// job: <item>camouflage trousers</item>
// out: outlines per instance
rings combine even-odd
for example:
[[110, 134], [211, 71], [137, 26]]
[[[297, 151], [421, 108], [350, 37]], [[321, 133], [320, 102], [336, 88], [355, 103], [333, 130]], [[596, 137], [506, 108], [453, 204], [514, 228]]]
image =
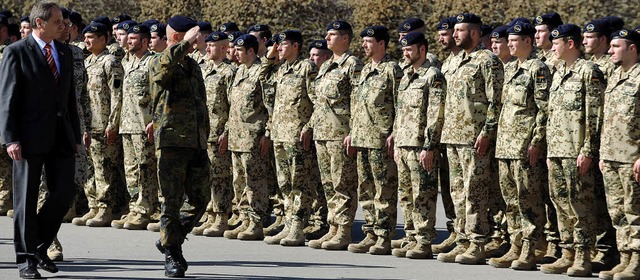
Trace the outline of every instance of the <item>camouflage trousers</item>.
[[391, 156], [389, 156], [386, 148], [379, 149], [363, 148], [357, 147], [358, 194], [358, 199], [362, 207], [365, 221], [362, 227], [363, 233], [375, 233], [377, 236], [390, 238], [394, 236], [397, 218], [397, 201], [398, 197], [397, 172], [397, 167]]
[[396, 149], [398, 156], [397, 162], [398, 176], [398, 200], [407, 202], [401, 207], [409, 207], [410, 209], [402, 209], [403, 212], [410, 212], [414, 229], [408, 229], [405, 224], [405, 231], [407, 235], [420, 237], [421, 242], [430, 244], [437, 235], [435, 228], [437, 195], [438, 191], [438, 184], [437, 177], [438, 171], [437, 164], [431, 172], [426, 172], [419, 161], [419, 158], [422, 148], [407, 148], [401, 147]]
[[13, 162], [7, 153], [5, 147], [0, 147], [0, 207], [4, 207], [13, 208], [12, 193], [12, 185], [13, 187], [12, 178], [12, 170]]
[[310, 212], [307, 224], [312, 225], [327, 226], [327, 217], [328, 213], [327, 204], [327, 200], [325, 196], [324, 188], [321, 179], [320, 170], [318, 164], [317, 151], [314, 144], [312, 144], [311, 162], [311, 166], [310, 187], [312, 192], [311, 199], [312, 200]]
[[266, 177], [267, 175], [267, 186], [269, 191], [268, 202], [268, 207], [266, 212], [265, 210], [265, 218], [267, 221], [270, 217], [271, 212], [272, 213], [277, 216], [285, 216], [285, 200], [282, 194], [278, 185], [276, 167], [276, 161], [274, 153], [270, 153], [267, 168], [268, 166]]
[[[211, 196], [209, 183], [210, 165], [206, 150], [193, 148], [165, 147], [156, 150], [157, 162], [157, 175], [159, 186], [164, 197], [161, 207], [160, 230], [161, 236], [160, 240], [163, 247], [182, 244], [185, 238], [204, 213]], [[185, 197], [190, 207], [182, 207], [185, 202]]]
[[146, 134], [122, 134], [125, 176], [127, 187], [130, 197], [129, 206], [129, 210], [133, 212], [145, 215], [150, 215], [154, 213], [158, 203], [158, 193], [157, 166], [154, 145], [149, 142]]
[[233, 180], [233, 185], [236, 198], [241, 216], [249, 219], [255, 223], [264, 225], [268, 216], [269, 190], [270, 179], [269, 160], [271, 158], [260, 155], [258, 149], [251, 152], [232, 152]]
[[90, 154], [94, 169], [94, 178], [97, 207], [102, 208], [109, 208], [114, 209], [126, 204], [123, 200], [123, 193], [126, 193], [126, 185], [123, 172], [122, 140], [119, 136], [115, 144], [109, 145], [106, 142], [106, 138], [101, 134], [92, 134]]
[[466, 145], [447, 145], [447, 153], [449, 161], [451, 184], [451, 194], [456, 212], [456, 219], [454, 223], [454, 229], [457, 234], [457, 241], [463, 241], [468, 240], [474, 242], [485, 243], [490, 230], [487, 212], [488, 207], [491, 173], [492, 175], [491, 164], [492, 159], [489, 152], [483, 158], [479, 158], [474, 147]]
[[354, 221], [357, 208], [357, 182], [358, 178], [355, 159], [346, 155], [341, 141], [323, 141], [315, 141], [317, 152], [318, 165], [327, 203], [327, 222], [331, 225], [343, 225], [352, 226]]
[[229, 213], [231, 210], [231, 206], [234, 195], [232, 184], [231, 165], [231, 152], [226, 150], [225, 154], [219, 154], [219, 146], [217, 142], [209, 142], [207, 151], [211, 164], [211, 200], [207, 207], [207, 212], [212, 213]]
[[573, 248], [578, 247], [587, 248], [592, 247], [595, 241], [594, 236], [595, 225], [596, 221], [593, 212], [595, 206], [594, 181], [593, 172], [595, 172], [596, 162], [592, 163], [592, 167], [586, 175], [581, 176], [576, 165], [576, 159], [570, 158], [550, 158], [549, 173], [548, 172], [550, 197], [555, 207], [557, 215], [558, 227], [560, 235], [560, 245], [564, 248]]
[[640, 192], [640, 184], [634, 179], [633, 163], [623, 163], [619, 162], [605, 161], [603, 175], [605, 185], [606, 197], [608, 207], [613, 226], [616, 230], [616, 236], [617, 246], [620, 251], [640, 251]]
[[541, 183], [543, 177], [548, 176], [543, 171], [544, 160], [540, 160], [535, 167], [530, 166], [528, 159], [499, 159], [499, 179], [502, 196], [505, 203], [505, 216], [511, 243], [522, 247], [522, 239], [526, 240], [535, 241], [543, 237], [544, 225], [546, 221], [546, 214], [544, 201], [542, 196], [544, 189]]
[[506, 220], [504, 219], [505, 213], [505, 202], [501, 194], [499, 166], [498, 160], [495, 159], [495, 153], [493, 150], [490, 155], [491, 159], [491, 174], [489, 180], [489, 188], [488, 213], [487, 211], [490, 230], [490, 238], [503, 238], [507, 235]]
[[288, 221], [304, 221], [309, 212], [312, 201], [311, 197], [314, 192], [310, 185], [311, 171], [311, 151], [304, 150], [302, 143], [291, 143], [275, 142], [273, 146], [276, 162], [277, 179], [280, 190], [284, 198], [285, 212]]
[[[547, 242], [560, 242], [560, 235], [558, 227], [558, 223], [556, 210], [550, 196], [549, 181], [549, 176], [545, 176], [542, 181], [542, 183], [544, 190], [543, 194], [543, 198], [545, 202], [546, 214], [547, 220], [544, 227], [544, 232]], [[545, 163], [542, 167], [544, 174], [549, 174], [548, 168]]]
[[[596, 249], [599, 251], [607, 252], [611, 251], [614, 255], [617, 249], [616, 242], [616, 232], [609, 214], [606, 199], [606, 193], [602, 173], [599, 169], [594, 172], [595, 198], [595, 207], [596, 223], [595, 227], [596, 243]], [[595, 157], [593, 162], [596, 162]]]

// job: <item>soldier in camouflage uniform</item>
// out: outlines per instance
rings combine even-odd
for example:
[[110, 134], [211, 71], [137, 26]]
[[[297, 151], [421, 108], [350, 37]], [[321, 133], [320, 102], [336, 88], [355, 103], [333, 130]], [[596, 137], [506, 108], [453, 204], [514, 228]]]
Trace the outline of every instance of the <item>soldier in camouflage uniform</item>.
[[448, 80], [444, 128], [441, 141], [447, 145], [451, 178], [451, 190], [457, 217], [455, 227], [457, 235], [457, 246], [450, 252], [438, 255], [438, 260], [445, 262], [457, 262], [465, 264], [480, 264], [485, 262], [485, 243], [489, 233], [489, 226], [487, 214], [489, 198], [491, 169], [493, 142], [495, 140], [501, 103], [501, 94], [503, 78], [503, 67], [499, 59], [488, 50], [482, 48], [480, 42], [480, 27], [482, 22], [479, 16], [464, 13], [457, 16], [454, 34], [456, 45], [462, 49]]
[[600, 125], [602, 118], [603, 91], [606, 83], [603, 74], [595, 64], [581, 58], [580, 47], [582, 43], [581, 28], [573, 24], [559, 25], [551, 33], [554, 51], [561, 64], [554, 75], [549, 98], [547, 137], [548, 148], [547, 157], [550, 196], [556, 209], [562, 252], [562, 257], [550, 264], [545, 264], [540, 267], [541, 272], [555, 274], [566, 273], [571, 276], [591, 276], [590, 249], [595, 242], [594, 230], [596, 221], [592, 212], [595, 206], [594, 181], [595, 163], [591, 162], [598, 154]]
[[[426, 26], [424, 20], [417, 18], [409, 18], [399, 25], [398, 29], [399, 40], [403, 40], [404, 36], [410, 32], [419, 32], [424, 34], [426, 31]], [[430, 52], [427, 52], [426, 57], [429, 61], [433, 67], [440, 69], [442, 65], [441, 61], [440, 61], [436, 55]], [[399, 65], [403, 71], [410, 67], [404, 60], [399, 63]]]
[[640, 275], [640, 225], [637, 218], [640, 214], [640, 197], [636, 191], [640, 188], [640, 147], [638, 127], [640, 127], [640, 57], [639, 53], [640, 41], [640, 34], [633, 30], [623, 29], [611, 34], [611, 40], [609, 52], [612, 62], [618, 66], [608, 81], [608, 86], [604, 94], [605, 98], [603, 122], [601, 137], [600, 156], [601, 160], [599, 166], [603, 174], [608, 208], [614, 226], [616, 230], [617, 247], [620, 252], [620, 263], [611, 270], [599, 272], [600, 279], [638, 279]]
[[[152, 121], [146, 128], [149, 139], [155, 143], [158, 171], [158, 183], [164, 198], [161, 208], [161, 220], [160, 239], [156, 244], [159, 250], [165, 254], [165, 275], [169, 277], [183, 277], [188, 265], [182, 254], [182, 245], [187, 235], [203, 215], [210, 198], [210, 163], [206, 153], [209, 130], [209, 121], [206, 105], [206, 91], [200, 68], [187, 54], [193, 51], [193, 45], [197, 39], [198, 28], [194, 20], [183, 16], [175, 16], [168, 20], [167, 34], [169, 47], [149, 61], [149, 78], [152, 101]], [[190, 207], [181, 207], [187, 199]]]
[[160, 53], [164, 51], [167, 47], [166, 28], [166, 24], [162, 23], [158, 23], [150, 26], [151, 38], [149, 46], [150, 50], [156, 53]]
[[543, 196], [544, 188], [541, 183], [546, 174], [543, 169], [547, 116], [547, 106], [551, 76], [547, 65], [537, 58], [533, 48], [535, 29], [531, 24], [518, 22], [506, 30], [510, 54], [515, 58], [505, 65], [502, 96], [503, 104], [498, 124], [495, 158], [499, 160], [499, 178], [502, 196], [506, 205], [505, 211], [511, 247], [503, 257], [489, 259], [489, 264], [498, 268], [509, 267], [520, 270], [531, 270], [536, 268], [535, 252], [536, 242], [543, 238], [543, 231], [546, 220], [546, 214]]
[[198, 26], [201, 28], [198, 34], [197, 45], [192, 53], [188, 55], [195, 60], [202, 68], [206, 63], [208, 61], [206, 49], [207, 47], [205, 40], [209, 34], [213, 32], [211, 24], [208, 22], [198, 22]]
[[507, 29], [510, 27], [506, 25], [501, 25], [503, 26], [496, 27], [492, 32], [490, 36], [492, 42], [491, 46], [491, 50], [501, 61], [505, 65], [511, 61], [518, 59], [511, 55], [508, 45], [508, 38]]
[[437, 192], [438, 185], [437, 178], [437, 162], [436, 153], [439, 143], [442, 130], [446, 89], [446, 82], [444, 76], [427, 58], [428, 42], [422, 32], [410, 32], [400, 40], [402, 47], [406, 64], [410, 66], [398, 86], [396, 113], [393, 130], [394, 146], [394, 158], [398, 168], [398, 200], [406, 202], [402, 211], [411, 213], [414, 228], [408, 228], [405, 223], [405, 230], [409, 241], [404, 247], [393, 249], [392, 253], [396, 256], [411, 258], [432, 258], [431, 243], [436, 236], [435, 223]]
[[360, 34], [363, 39], [362, 46], [367, 57], [371, 59], [363, 68], [356, 90], [352, 95], [353, 99], [351, 103], [351, 131], [344, 141], [345, 149], [348, 154], [357, 153], [358, 189], [358, 200], [362, 206], [365, 222], [362, 227], [362, 231], [367, 235], [360, 243], [349, 245], [348, 250], [355, 253], [368, 253], [376, 255], [386, 255], [391, 253], [391, 238], [395, 233], [397, 214], [397, 168], [393, 158], [393, 137], [392, 133], [398, 84], [402, 76], [402, 71], [399, 67], [386, 52], [390, 34], [385, 26], [372, 26], [364, 29]]
[[276, 165], [278, 186], [284, 198], [285, 214], [285, 227], [281, 232], [274, 236], [267, 237], [263, 240], [268, 244], [279, 244], [285, 246], [303, 246], [305, 241], [304, 229], [305, 221], [310, 213], [311, 197], [314, 192], [310, 182], [312, 158], [311, 150], [312, 140], [311, 129], [308, 124], [313, 111], [313, 104], [310, 98], [313, 94], [313, 85], [318, 69], [308, 60], [300, 58], [303, 41], [302, 35], [299, 31], [289, 30], [278, 34], [273, 46], [266, 55], [262, 63], [262, 71], [272, 71], [273, 61], [276, 54], [281, 62], [273, 76], [275, 95], [273, 113], [268, 124], [268, 129], [274, 142], [274, 150]]
[[352, 92], [357, 84], [363, 63], [349, 51], [349, 46], [353, 38], [353, 32], [350, 24], [343, 21], [335, 21], [326, 26], [327, 33], [325, 37], [328, 49], [333, 50], [333, 57], [323, 63], [319, 70], [315, 84], [315, 97], [311, 98], [314, 103], [314, 108], [310, 123], [313, 130], [313, 136], [318, 155], [318, 164], [328, 208], [327, 221], [329, 228], [328, 233], [318, 239], [309, 241], [309, 247], [316, 249], [322, 248], [329, 250], [345, 250], [352, 240], [351, 232], [357, 208], [357, 181], [356, 164], [353, 154], [347, 155], [343, 148], [343, 140], [350, 133], [351, 100]]

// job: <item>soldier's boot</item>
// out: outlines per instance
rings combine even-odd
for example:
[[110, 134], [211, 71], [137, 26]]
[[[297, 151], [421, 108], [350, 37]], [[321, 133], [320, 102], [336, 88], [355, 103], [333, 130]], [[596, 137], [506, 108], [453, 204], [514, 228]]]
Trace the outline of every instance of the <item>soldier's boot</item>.
[[592, 275], [591, 256], [589, 248], [576, 248], [575, 253], [573, 265], [567, 270], [567, 275], [575, 277], [586, 277]]
[[391, 253], [391, 241], [390, 237], [386, 236], [378, 236], [376, 243], [372, 246], [369, 249], [368, 253], [372, 255], [390, 255]]
[[129, 219], [135, 215], [136, 213], [132, 211], [129, 212], [129, 213], [121, 217], [120, 219], [111, 221], [111, 227], [118, 229], [120, 229], [124, 228], [124, 225], [127, 221]]
[[563, 248], [562, 250], [562, 254], [561, 258], [550, 264], [544, 264], [540, 266], [540, 271], [547, 274], [560, 274], [565, 273], [573, 264], [575, 250], [571, 249], [567, 249]]
[[485, 244], [480, 242], [471, 242], [468, 249], [462, 254], [457, 255], [455, 258], [456, 263], [473, 265], [478, 264], [486, 264], [486, 259]]
[[[412, 249], [417, 245], [417, 242], [415, 241], [410, 241], [407, 243], [405, 243], [403, 247], [399, 248], [393, 248], [391, 252], [393, 256], [400, 257], [406, 257], [407, 252]], [[393, 243], [392, 246], [393, 247]]]
[[413, 259], [431, 259], [433, 258], [433, 254], [431, 248], [431, 244], [427, 242], [418, 240], [416, 244], [416, 245], [406, 252], [406, 258]]
[[263, 227], [262, 223], [254, 221], [251, 221], [248, 227], [245, 231], [238, 233], [237, 239], [240, 240], [263, 240], [264, 238]]
[[518, 260], [521, 254], [521, 247], [516, 245], [512, 243], [510, 248], [508, 252], [504, 255], [500, 257], [496, 258], [491, 258], [488, 260], [488, 264], [496, 268], [507, 268], [511, 267], [513, 261]]
[[561, 254], [561, 249], [559, 245], [559, 241], [553, 241], [547, 243], [547, 249], [545, 254], [540, 263], [545, 264], [549, 264], [555, 262]]
[[124, 227], [125, 229], [130, 230], [141, 230], [146, 229], [148, 225], [151, 221], [150, 217], [146, 214], [137, 213], [131, 217], [125, 222]]
[[61, 244], [58, 239], [59, 238], [55, 237], [52, 243], [47, 250], [47, 255], [52, 261], [59, 262], [63, 261], [63, 250]]
[[640, 251], [632, 251], [631, 256], [627, 265], [623, 271], [614, 274], [613, 280], [635, 280], [640, 279]]
[[391, 241], [391, 245], [392, 249], [402, 248], [403, 247], [411, 241], [412, 240], [409, 240], [408, 236], [405, 236], [405, 237]]
[[283, 229], [286, 224], [284, 220], [284, 216], [280, 215], [276, 215], [276, 219], [273, 223], [263, 230], [265, 236], [270, 236], [275, 235]]
[[13, 218], [14, 214], [14, 210], [13, 209], [9, 209], [7, 212], [7, 217], [12, 218]]
[[63, 218], [63, 222], [66, 223], [68, 223], [72, 221], [76, 216], [77, 215], [75, 206], [72, 206], [67, 213]]
[[165, 276], [173, 278], [184, 278], [186, 269], [184, 265], [181, 261], [183, 258], [181, 250], [173, 246], [165, 249]]
[[153, 222], [155, 223], [151, 223], [147, 224], [146, 230], [154, 232], [159, 232], [161, 227], [160, 222]]
[[308, 244], [308, 247], [315, 249], [320, 249], [323, 243], [330, 240], [336, 234], [339, 226], [331, 224], [329, 228], [328, 232], [324, 235], [318, 239], [310, 240]]
[[112, 220], [112, 216], [111, 209], [107, 207], [103, 207], [105, 208], [99, 208], [98, 212], [95, 217], [94, 217], [86, 222], [86, 225], [90, 227], [104, 227], [110, 225], [110, 224]]
[[217, 213], [215, 218], [215, 222], [208, 228], [204, 229], [203, 234], [204, 236], [213, 237], [219, 237], [223, 236], [224, 230], [225, 232], [228, 228], [228, 214], [224, 213]]
[[304, 232], [306, 240], [313, 240], [318, 239], [325, 235], [326, 235], [330, 228], [325, 225], [313, 224], [304, 228]]
[[224, 231], [223, 235], [225, 238], [232, 239], [237, 239], [237, 238], [239, 234], [247, 229], [248, 229], [250, 223], [249, 219], [244, 219], [242, 223], [239, 226], [232, 230], [228, 230]]
[[290, 229], [288, 234], [285, 238], [281, 239], [279, 244], [283, 246], [304, 246], [305, 242], [304, 225], [302, 221], [298, 220], [293, 220], [291, 223]]
[[376, 244], [377, 238], [378, 238], [375, 234], [371, 233], [366, 233], [366, 235], [364, 239], [360, 242], [355, 244], [349, 244], [347, 248], [349, 252], [356, 253], [367, 253], [369, 250], [369, 248]]
[[456, 247], [456, 243], [457, 233], [455, 232], [451, 232], [448, 238], [444, 240], [439, 244], [431, 245], [432, 251], [434, 254], [447, 253], [452, 250]]
[[592, 267], [592, 271], [598, 272], [601, 271], [610, 270], [615, 264], [615, 254], [616, 250], [610, 248], [607, 250], [597, 250], [595, 255], [591, 261]]
[[352, 240], [352, 226], [348, 225], [339, 225], [335, 234], [332, 238], [327, 241], [323, 242], [321, 246], [322, 249], [331, 250], [345, 250], [349, 247]]
[[486, 256], [490, 258], [503, 256], [510, 248], [510, 243], [505, 240], [501, 238], [492, 238], [490, 242], [485, 245]]
[[95, 217], [98, 212], [98, 208], [91, 208], [86, 214], [81, 217], [74, 218], [72, 221], [72, 224], [79, 226], [85, 226], [87, 221]]
[[208, 212], [205, 216], [206, 216], [206, 220], [200, 225], [192, 229], [191, 234], [198, 236], [199, 235], [203, 235], [204, 230], [212, 226], [216, 218], [217, 217]]
[[[468, 241], [466, 242], [458, 242], [454, 244], [457, 244], [455, 248], [446, 253], [442, 253], [438, 254], [437, 259], [439, 261], [447, 263], [454, 263], [457, 256], [466, 252], [469, 247], [469, 243]], [[432, 248], [433, 250], [433, 245]]]
[[228, 222], [229, 229], [234, 229], [242, 224], [242, 220], [243, 221], [240, 216], [236, 213], [232, 213], [232, 215], [233, 216], [229, 217]]
[[271, 236], [267, 236], [262, 240], [266, 243], [270, 245], [279, 245], [281, 240], [288, 236], [290, 230], [290, 226], [286, 223], [283, 229], [278, 233], [274, 235]]
[[607, 280], [611, 280], [613, 279], [615, 274], [624, 271], [625, 269], [629, 264], [631, 257], [631, 252], [629, 251], [621, 251], [620, 254], [620, 263], [615, 266], [610, 270], [606, 271], [601, 271], [599, 274], [599, 278], [602, 279]]
[[523, 240], [523, 244], [522, 249], [520, 255], [518, 259], [513, 261], [510, 267], [515, 270], [536, 270], [535, 247], [535, 243], [530, 240]]

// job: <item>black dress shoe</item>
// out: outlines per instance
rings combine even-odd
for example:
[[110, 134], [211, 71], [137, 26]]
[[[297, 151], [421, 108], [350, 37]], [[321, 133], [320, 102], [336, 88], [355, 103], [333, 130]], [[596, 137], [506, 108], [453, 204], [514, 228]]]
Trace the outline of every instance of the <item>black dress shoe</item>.
[[38, 262], [38, 267], [39, 267], [44, 270], [51, 273], [57, 273], [58, 269], [55, 263], [48, 257], [46, 253], [36, 253], [35, 256]]
[[165, 276], [173, 278], [181, 278], [185, 277], [185, 270], [186, 270], [181, 263], [180, 264], [179, 258], [175, 252], [171, 252], [171, 250], [166, 252], [165, 257]]
[[31, 265], [19, 270], [19, 274], [20, 278], [25, 279], [41, 279], [41, 275], [40, 274], [35, 266], [36, 265]]
[[[175, 260], [181, 264], [185, 271], [188, 270], [188, 264], [182, 253], [182, 251], [181, 246], [177, 246], [174, 251], [175, 251], [176, 257], [175, 255]], [[159, 252], [163, 254], [165, 254], [167, 250], [166, 249], [166, 248], [161, 245], [161, 240], [156, 240], [155, 245]]]

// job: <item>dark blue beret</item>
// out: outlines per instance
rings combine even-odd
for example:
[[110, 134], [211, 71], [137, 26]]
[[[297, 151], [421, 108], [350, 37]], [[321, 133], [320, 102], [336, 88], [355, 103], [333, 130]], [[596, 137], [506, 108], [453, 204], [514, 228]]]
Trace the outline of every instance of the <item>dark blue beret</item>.
[[82, 30], [82, 34], [89, 33], [96, 33], [100, 32], [103, 33], [107, 33], [110, 29], [108, 26], [98, 22], [92, 22]]
[[150, 29], [147, 25], [141, 24], [137, 24], [139, 25], [134, 25], [130, 27], [127, 31], [128, 34], [150, 34]]
[[8, 17], [2, 14], [0, 14], [0, 24], [4, 25], [8, 25], [9, 24], [8, 21]]
[[436, 28], [438, 31], [450, 29], [453, 29], [456, 22], [456, 17], [448, 17], [443, 19], [438, 23], [438, 24]]
[[554, 29], [559, 26], [563, 24], [563, 22], [560, 15], [559, 14], [555, 12], [551, 12], [551, 13], [544, 14], [539, 16], [535, 18], [535, 25], [547, 25], [550, 30]]
[[155, 24], [157, 24], [161, 22], [155, 19], [149, 19], [145, 21], [142, 24], [147, 26], [150, 27]]
[[70, 14], [71, 12], [66, 8], [63, 7], [60, 9], [62, 14], [63, 19], [69, 19]]
[[640, 47], [640, 35], [636, 30], [622, 29], [612, 33], [611, 36], [612, 40], [615, 39], [624, 39], [632, 41], [637, 47]]
[[250, 26], [247, 32], [247, 33], [254, 32], [266, 31], [270, 31], [270, 29], [268, 25], [260, 24], [257, 24]]
[[492, 39], [506, 38], [508, 34], [507, 33], [507, 29], [509, 29], [509, 25], [502, 25], [497, 27], [492, 31], [491, 36]]
[[624, 28], [625, 23], [624, 20], [619, 17], [615, 16], [607, 16], [600, 19], [608, 22], [610, 30], [613, 31], [619, 30]]
[[168, 24], [171, 28], [177, 32], [186, 32], [197, 25], [197, 22], [193, 19], [188, 17], [182, 16], [174, 16], [168, 20]]
[[20, 22], [30, 22], [30, 20], [29, 16], [25, 16], [20, 18]]
[[100, 16], [95, 18], [90, 22], [92, 23], [96, 22], [97, 23], [101, 23], [105, 25], [106, 26], [110, 26], [112, 25], [111, 22], [108, 17], [104, 16]]
[[215, 42], [223, 40], [227, 40], [228, 38], [227, 34], [223, 32], [212, 32], [205, 38], [205, 42]]
[[117, 24], [116, 30], [124, 30], [126, 31], [131, 27], [138, 24], [135, 21], [131, 20], [125, 20], [127, 21], [123, 21]]
[[456, 16], [456, 23], [468, 23], [482, 25], [482, 21], [480, 16], [470, 13], [463, 13]]
[[515, 24], [507, 29], [507, 33], [510, 35], [516, 35], [531, 36], [535, 35], [536, 31], [534, 26], [530, 24], [521, 22]]
[[488, 36], [492, 33], [490, 32], [494, 29], [489, 25], [483, 24], [481, 27], [481, 36]]
[[425, 22], [422, 19], [418, 18], [410, 18], [406, 20], [398, 27], [398, 32], [401, 33], [407, 33], [421, 28], [425, 26]]
[[405, 47], [420, 43], [425, 43], [426, 39], [423, 33], [421, 32], [408, 32], [400, 41], [401, 46]]
[[75, 11], [72, 11], [69, 16], [69, 21], [75, 25], [80, 25], [83, 23], [83, 19], [81, 14]]
[[256, 37], [250, 34], [244, 34], [234, 39], [234, 46], [241, 46], [245, 48], [246, 49], [251, 49], [249, 48], [257, 49], [258, 47], [258, 42]]
[[384, 40], [387, 44], [389, 41], [389, 37], [390, 37], [388, 28], [384, 26], [378, 26], [380, 25], [376, 26], [371, 26], [366, 28], [360, 32], [360, 37], [372, 37], [376, 39], [376, 41], [379, 41]]
[[604, 35], [608, 34], [614, 30], [611, 30], [609, 22], [603, 19], [597, 19], [589, 22], [583, 27], [582, 32], [585, 33], [600, 33]]
[[296, 42], [300, 44], [298, 45], [302, 45], [303, 41], [303, 37], [301, 32], [298, 30], [288, 30], [278, 34], [276, 38], [276, 43], [280, 44], [281, 42], [286, 40], [292, 42]]
[[166, 36], [166, 29], [167, 25], [163, 23], [157, 23], [159, 24], [155, 24], [151, 25], [150, 30], [150, 32], [157, 32], [159, 37], [163, 37]]
[[219, 27], [219, 30], [222, 32], [231, 32], [240, 31], [236, 23], [232, 22], [228, 22], [223, 24]]
[[213, 30], [211, 24], [208, 22], [197, 22], [197, 24], [200, 28], [200, 30], [198, 31], [206, 33], [214, 31]]
[[348, 22], [344, 21], [334, 21], [328, 25], [326, 29], [327, 31], [332, 30], [352, 30], [352, 27]]
[[2, 15], [6, 17], [6, 18], [10, 18], [14, 16], [13, 15], [11, 11], [7, 10], [2, 10], [1, 12], [0, 10], [0, 15]]
[[564, 24], [559, 26], [551, 32], [550, 39], [551, 40], [557, 39], [560, 38], [580, 38], [582, 37], [581, 32], [581, 28], [578, 26], [574, 24]]
[[515, 18], [508, 23], [507, 26], [512, 26], [519, 22], [531, 24], [533, 23], [530, 20], [530, 19], [522, 17], [517, 17], [519, 18]]
[[118, 24], [125, 21], [129, 20], [133, 20], [132, 19], [129, 15], [125, 14], [121, 14], [121, 15], [116, 16], [111, 19], [110, 23], [111, 25]]
[[319, 49], [322, 50], [328, 50], [327, 41], [323, 39], [319, 40], [313, 40], [309, 46], [309, 50], [311, 50], [313, 48]]
[[236, 31], [232, 32], [232, 33], [228, 35], [228, 39], [232, 42], [236, 41], [234, 40], [236, 39], [243, 35], [245, 35], [245, 33], [241, 31]]

